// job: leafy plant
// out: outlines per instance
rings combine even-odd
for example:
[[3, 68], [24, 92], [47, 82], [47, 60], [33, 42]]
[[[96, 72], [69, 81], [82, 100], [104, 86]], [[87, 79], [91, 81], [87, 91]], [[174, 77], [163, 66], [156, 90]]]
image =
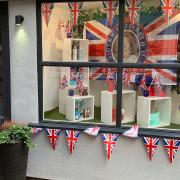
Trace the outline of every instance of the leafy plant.
[[19, 124], [12, 121], [6, 121], [0, 125], [0, 144], [10, 144], [23, 143], [28, 147], [34, 147], [34, 144], [32, 142], [32, 130], [31, 128], [24, 124]]

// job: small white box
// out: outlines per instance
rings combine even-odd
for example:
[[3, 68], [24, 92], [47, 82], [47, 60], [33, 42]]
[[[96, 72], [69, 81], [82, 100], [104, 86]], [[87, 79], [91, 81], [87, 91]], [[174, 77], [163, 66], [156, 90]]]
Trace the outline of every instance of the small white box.
[[[159, 97], [153, 96], [148, 97], [138, 96], [137, 109], [137, 124], [143, 127], [148, 127], [152, 128], [168, 126], [170, 125], [171, 115], [171, 97]], [[152, 112], [154, 112], [153, 108], [155, 111], [160, 113], [160, 124], [158, 125], [150, 125], [150, 116]]]

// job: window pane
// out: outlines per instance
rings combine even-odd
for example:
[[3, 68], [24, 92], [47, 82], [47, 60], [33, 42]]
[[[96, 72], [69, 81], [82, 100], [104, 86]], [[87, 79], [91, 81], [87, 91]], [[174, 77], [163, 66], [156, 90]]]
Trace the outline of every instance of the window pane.
[[159, 128], [176, 129], [180, 129], [180, 71], [175, 69], [136, 69], [131, 68], [123, 70], [123, 79], [122, 102], [122, 126], [128, 125], [132, 125], [137, 124], [142, 127], [149, 128]]
[[[180, 0], [173, 1], [171, 2], [167, 1], [163, 1], [167, 3], [163, 4], [158, 0], [145, 0], [141, 1], [137, 1], [137, 17], [135, 12], [131, 12], [135, 9], [132, 8], [134, 4], [130, 4], [127, 0], [126, 7], [125, 25], [124, 34], [124, 62], [127, 63], [173, 63], [179, 61], [177, 58], [178, 52], [177, 52], [180, 16], [179, 6]], [[169, 2], [170, 6], [168, 7], [168, 3]], [[164, 8], [166, 11], [164, 12]]]
[[43, 72], [43, 105], [44, 119], [47, 120], [59, 121], [76, 122], [86, 122], [106, 124], [115, 125], [116, 117], [116, 69], [112, 68], [104, 68], [72, 67], [44, 67]]
[[43, 3], [41, 7], [42, 21], [42, 31], [43, 61], [56, 61], [63, 62], [61, 61], [78, 62], [117, 62], [118, 50], [118, 42], [117, 38], [118, 32], [117, 30], [118, 26], [118, 1], [100, 1], [96, 2], [88, 2], [50, 3]]

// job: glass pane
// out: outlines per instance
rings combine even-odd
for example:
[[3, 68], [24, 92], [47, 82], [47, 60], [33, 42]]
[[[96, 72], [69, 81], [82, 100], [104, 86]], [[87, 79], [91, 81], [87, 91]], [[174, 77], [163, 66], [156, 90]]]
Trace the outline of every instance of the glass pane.
[[175, 69], [136, 69], [131, 68], [123, 70], [123, 79], [122, 102], [122, 126], [129, 125], [133, 125], [137, 124], [142, 127], [149, 128], [157, 128], [176, 129], [180, 129], [180, 71]]
[[99, 1], [97, 2], [87, 2], [47, 3], [43, 3], [41, 7], [42, 21], [42, 31], [43, 61], [56, 61], [63, 62], [61, 61], [76, 62], [117, 62], [118, 46], [117, 36], [118, 34], [117, 27], [118, 29], [118, 1]]
[[135, 3], [130, 3], [131, 1], [126, 0], [126, 14], [125, 18], [124, 41], [124, 63], [173, 63], [178, 61], [177, 57], [178, 53], [177, 51], [179, 30], [180, 18], [180, 13], [179, 9], [180, 0], [172, 1], [149, 0], [137, 1], [132, 1]]
[[2, 42], [1, 33], [2, 35], [1, 28], [1, 18], [0, 20], [0, 116], [1, 116], [5, 115], [3, 113], [3, 64], [2, 49]]
[[102, 68], [74, 67], [44, 67], [43, 72], [43, 105], [44, 119], [47, 120], [59, 121], [76, 122], [87, 122], [105, 124], [115, 125], [116, 117], [116, 69], [112, 68]]

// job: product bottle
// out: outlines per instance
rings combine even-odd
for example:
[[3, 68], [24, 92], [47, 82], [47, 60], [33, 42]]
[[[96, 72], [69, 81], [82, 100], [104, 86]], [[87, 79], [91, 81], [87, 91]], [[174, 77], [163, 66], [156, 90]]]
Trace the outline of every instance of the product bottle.
[[76, 45], [74, 45], [73, 50], [73, 61], [77, 61], [78, 53], [78, 51]]

